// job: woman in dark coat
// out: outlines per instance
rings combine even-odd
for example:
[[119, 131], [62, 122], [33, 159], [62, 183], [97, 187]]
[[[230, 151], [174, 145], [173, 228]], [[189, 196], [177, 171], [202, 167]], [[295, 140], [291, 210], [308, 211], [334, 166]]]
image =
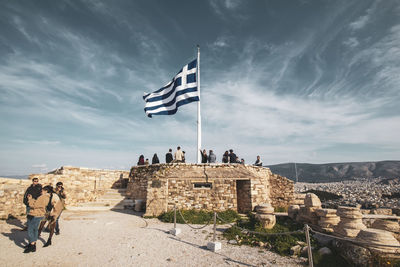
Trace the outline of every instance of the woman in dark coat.
[[160, 163], [158, 157], [156, 153], [153, 155], [152, 162], [152, 164], [156, 164]]

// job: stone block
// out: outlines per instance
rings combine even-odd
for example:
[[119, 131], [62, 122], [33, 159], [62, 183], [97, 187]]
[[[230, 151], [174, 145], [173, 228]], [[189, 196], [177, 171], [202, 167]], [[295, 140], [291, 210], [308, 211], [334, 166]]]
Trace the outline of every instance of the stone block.
[[307, 207], [321, 207], [321, 202], [317, 195], [316, 195], [312, 193], [307, 193], [304, 200], [304, 205]]
[[207, 245], [207, 249], [208, 249], [214, 252], [221, 250], [222, 246], [220, 242], [208, 242]]
[[170, 230], [169, 233], [175, 236], [179, 235], [181, 233], [181, 229], [179, 228], [174, 228]]

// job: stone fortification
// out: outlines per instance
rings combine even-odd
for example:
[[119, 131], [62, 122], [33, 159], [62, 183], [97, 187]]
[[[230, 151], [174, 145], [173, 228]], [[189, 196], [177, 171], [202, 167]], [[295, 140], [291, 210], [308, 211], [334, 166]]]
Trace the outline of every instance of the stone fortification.
[[4, 178], [0, 177], [0, 219], [4, 219], [10, 215], [17, 216], [22, 215], [26, 213], [25, 205], [23, 203], [23, 197], [25, 190], [31, 183], [31, 181], [25, 179], [25, 180], [18, 179]]
[[125, 187], [129, 176], [130, 180], [126, 191], [127, 197], [136, 200], [141, 200], [145, 203], [146, 215], [157, 215], [165, 211], [173, 209], [174, 204], [180, 209], [194, 209], [221, 210], [232, 209], [245, 213], [253, 210], [259, 204], [269, 203], [274, 207], [287, 207], [293, 200], [293, 193], [294, 189], [293, 182], [283, 177], [272, 174], [268, 168], [241, 165], [237, 164], [156, 164], [154, 165], [133, 167], [130, 176], [128, 171], [91, 169], [65, 166], [46, 174], [31, 174], [27, 180], [0, 178], [0, 217], [5, 218], [10, 215], [17, 216], [25, 214], [25, 206], [23, 202], [23, 195], [26, 189], [31, 183], [32, 177], [38, 177], [40, 182], [43, 186], [49, 184], [54, 186], [59, 181], [63, 182], [67, 195], [66, 204], [67, 208], [79, 206], [85, 203], [97, 201], [109, 189]]
[[65, 166], [46, 174], [31, 174], [28, 179], [14, 179], [0, 178], [0, 217], [5, 218], [10, 215], [17, 216], [21, 215], [25, 213], [25, 206], [23, 203], [23, 195], [26, 189], [31, 183], [32, 177], [38, 177], [40, 183], [44, 186], [49, 184], [54, 186], [59, 181], [63, 182], [66, 193], [67, 193], [66, 206], [73, 206], [77, 204], [95, 200], [98, 196], [102, 195], [106, 190], [122, 183], [123, 179], [129, 176], [129, 171], [111, 170], [106, 170], [82, 168]]
[[273, 175], [269, 169], [238, 164], [160, 164], [132, 167], [127, 191], [131, 198], [136, 200], [141, 199], [146, 203], [146, 216], [154, 216], [171, 209], [175, 206], [179, 209], [194, 209], [221, 210], [232, 209], [244, 213], [251, 211], [259, 204], [270, 202], [274, 206], [288, 206], [293, 199], [294, 186], [292, 181], [280, 176]]

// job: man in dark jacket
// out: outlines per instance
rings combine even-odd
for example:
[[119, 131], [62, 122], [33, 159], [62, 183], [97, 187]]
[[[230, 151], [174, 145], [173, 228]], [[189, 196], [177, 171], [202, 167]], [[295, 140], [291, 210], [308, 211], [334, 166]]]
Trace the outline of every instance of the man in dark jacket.
[[[32, 198], [36, 199], [41, 195], [42, 187], [40, 183], [39, 185], [39, 179], [36, 177], [35, 176], [32, 180], [32, 184], [29, 186], [25, 192], [23, 200], [23, 202], [26, 206], [26, 215], [28, 216], [30, 209], [28, 201], [28, 195], [31, 195], [32, 197]], [[27, 229], [27, 227], [25, 227], [21, 230], [26, 231]]]
[[233, 163], [237, 163], [236, 161], [237, 157], [235, 153], [234, 154], [232, 149], [230, 149], [229, 152], [230, 152], [229, 155], [229, 159], [230, 161], [228, 162]]
[[169, 151], [166, 155], [166, 163], [169, 163], [173, 161], [172, 149], [169, 149]]

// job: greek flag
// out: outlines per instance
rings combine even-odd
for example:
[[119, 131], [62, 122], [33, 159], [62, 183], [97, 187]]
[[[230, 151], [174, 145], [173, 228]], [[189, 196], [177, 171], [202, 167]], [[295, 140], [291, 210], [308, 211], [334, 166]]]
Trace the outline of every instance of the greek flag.
[[146, 103], [144, 110], [148, 117], [152, 117], [152, 115], [172, 115], [176, 113], [178, 109], [178, 107], [199, 100], [196, 78], [197, 64], [197, 58], [187, 65], [183, 67], [171, 81], [167, 85], [152, 93], [144, 94], [143, 98]]

